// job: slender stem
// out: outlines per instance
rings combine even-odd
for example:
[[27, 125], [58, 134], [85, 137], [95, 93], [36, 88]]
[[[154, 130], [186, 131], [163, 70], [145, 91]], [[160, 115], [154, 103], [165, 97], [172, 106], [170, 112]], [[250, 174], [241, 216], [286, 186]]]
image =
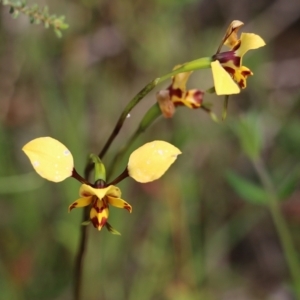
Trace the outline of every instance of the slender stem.
[[227, 116], [227, 112], [229, 100], [229, 95], [225, 95], [225, 97], [223, 107], [222, 118], [223, 122], [225, 120]]
[[[83, 264], [85, 251], [88, 238], [87, 229], [88, 231], [88, 226], [86, 226], [80, 225], [80, 238], [79, 242], [75, 261], [74, 272], [74, 300], [80, 300], [81, 298], [82, 283], [83, 271]], [[89, 208], [88, 206], [83, 208], [82, 217], [82, 222], [84, 222], [89, 219]], [[90, 171], [85, 171], [84, 177], [88, 180], [90, 173]]]
[[294, 285], [294, 289], [297, 299], [300, 300], [300, 266], [296, 251], [293, 242], [292, 237], [287, 224], [281, 212], [279, 204], [279, 200], [277, 196], [275, 188], [271, 179], [261, 158], [252, 160], [252, 161], [256, 171], [269, 196], [269, 209], [279, 237], [284, 254]]
[[123, 125], [124, 121], [126, 120], [127, 116], [134, 107], [157, 85], [159, 79], [155, 79], [144, 87], [128, 104], [120, 116], [115, 127], [112, 132], [103, 148], [99, 154], [99, 157], [102, 159], [106, 153], [110, 146], [113, 141], [118, 134]]
[[157, 84], [158, 84], [168, 79], [177, 74], [186, 72], [193, 71], [200, 69], [208, 68], [212, 67], [210, 65], [213, 60], [212, 57], [206, 57], [198, 59], [182, 64], [182, 65], [171, 72], [165, 75], [164, 75], [157, 79]]
[[[88, 226], [86, 226], [80, 225], [80, 239], [78, 248], [75, 262], [74, 281], [74, 300], [80, 300], [81, 298], [82, 283], [83, 271], [83, 264], [87, 241], [88, 237], [88, 233], [87, 232]], [[83, 210], [82, 218], [82, 222], [86, 221], [89, 217], [89, 207], [85, 207]]]

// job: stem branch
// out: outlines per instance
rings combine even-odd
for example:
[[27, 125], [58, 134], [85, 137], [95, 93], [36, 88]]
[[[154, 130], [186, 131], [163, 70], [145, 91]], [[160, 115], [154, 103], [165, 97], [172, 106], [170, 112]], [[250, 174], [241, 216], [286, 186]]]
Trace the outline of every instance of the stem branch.
[[288, 226], [282, 214], [280, 209], [279, 202], [275, 188], [271, 179], [267, 171], [261, 158], [252, 160], [252, 161], [256, 171], [263, 185], [268, 193], [269, 197], [269, 209], [278, 234], [287, 264], [294, 284], [293, 283], [295, 293], [298, 300], [300, 299], [300, 267], [298, 258], [296, 250], [293, 243], [291, 234], [288, 228]]

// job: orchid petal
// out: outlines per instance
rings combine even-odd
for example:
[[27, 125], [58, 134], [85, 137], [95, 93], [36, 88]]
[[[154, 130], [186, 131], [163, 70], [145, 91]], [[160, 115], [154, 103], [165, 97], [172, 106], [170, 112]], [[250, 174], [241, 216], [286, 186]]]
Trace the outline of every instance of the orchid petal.
[[[186, 85], [187, 81], [192, 73], [192, 71], [188, 72], [186, 72], [177, 74], [173, 77], [172, 88], [173, 89], [179, 89], [184, 92], [186, 89]], [[172, 69], [175, 70], [181, 66], [179, 65]]]
[[223, 44], [231, 48], [232, 48], [236, 45], [238, 41], [238, 37], [237, 35], [238, 31], [244, 24], [244, 23], [238, 20], [233, 20], [235, 21], [232, 21], [227, 30], [223, 39]]
[[165, 118], [170, 118], [174, 115], [175, 111], [175, 107], [174, 104], [170, 98], [170, 91], [168, 90], [162, 90], [157, 93], [156, 96], [159, 107], [162, 113]]
[[236, 94], [240, 93], [240, 90], [237, 84], [236, 84], [232, 78], [222, 66], [219, 61], [215, 61], [211, 63], [211, 65], [216, 93], [218, 95], [225, 95]]
[[80, 196], [85, 196], [85, 197], [93, 195], [95, 195], [98, 197], [96, 198], [103, 199], [106, 195], [110, 195], [109, 194], [115, 197], [119, 197], [121, 196], [121, 192], [119, 188], [112, 185], [109, 186], [104, 188], [94, 188], [88, 185], [84, 184], [82, 184], [80, 188]]
[[265, 44], [264, 40], [258, 35], [251, 33], [242, 33], [241, 35], [240, 42], [240, 46], [236, 51], [236, 56], [243, 57], [244, 54], [250, 50], [256, 49], [264, 46]]
[[130, 212], [130, 213], [132, 212], [132, 208], [131, 205], [122, 199], [109, 196], [107, 196], [108, 202], [109, 204], [118, 208], [123, 208]]
[[177, 158], [181, 151], [173, 145], [163, 141], [153, 141], [142, 146], [136, 150], [132, 153], [129, 159], [128, 166], [128, 170], [129, 176], [139, 182], [145, 183], [146, 182], [150, 182], [159, 178], [165, 173]]
[[54, 139], [50, 137], [41, 137], [33, 140], [27, 143], [22, 149], [30, 160], [33, 167], [38, 174], [42, 177], [50, 181], [59, 182], [64, 180], [72, 175], [74, 164], [72, 155], [65, 145]]
[[69, 207], [69, 212], [73, 209], [75, 208], [88, 206], [89, 205], [92, 203], [93, 196], [88, 196], [90, 197], [86, 197], [80, 198], [73, 202]]

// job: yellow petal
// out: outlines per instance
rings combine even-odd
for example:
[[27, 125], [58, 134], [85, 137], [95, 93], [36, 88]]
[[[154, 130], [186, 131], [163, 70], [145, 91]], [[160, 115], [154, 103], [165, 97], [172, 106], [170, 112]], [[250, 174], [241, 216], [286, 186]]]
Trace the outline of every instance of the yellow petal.
[[242, 57], [246, 52], [250, 50], [259, 48], [264, 46], [265, 44], [264, 40], [258, 35], [250, 33], [242, 33], [240, 38], [241, 44], [237, 51], [236, 50], [236, 55]]
[[87, 205], [91, 204], [93, 197], [91, 196], [87, 197], [83, 197], [78, 199], [72, 203], [69, 207], [69, 212], [73, 209], [75, 208], [89, 206]]
[[215, 61], [211, 63], [212, 70], [214, 82], [216, 93], [218, 95], [224, 95], [237, 94], [241, 91], [240, 90], [238, 86], [227, 72], [222, 66], [219, 61]]
[[33, 140], [26, 144], [22, 149], [30, 160], [36, 172], [42, 177], [50, 181], [59, 182], [71, 176], [74, 166], [73, 157], [69, 150], [63, 144], [56, 140], [50, 137], [42, 137]]
[[[192, 73], [192, 71], [188, 72], [186, 72], [177, 74], [173, 77], [172, 88], [173, 89], [180, 89], [183, 93], [186, 89], [186, 85], [187, 81]], [[172, 70], [175, 70], [180, 67], [182, 66], [180, 65], [178, 66], [177, 66]]]
[[178, 148], [166, 142], [162, 141], [153, 141], [142, 146], [133, 152], [129, 158], [128, 167], [129, 176], [139, 182], [145, 183], [150, 182], [159, 178], [165, 173], [181, 152]]
[[111, 205], [119, 208], [123, 208], [130, 212], [130, 213], [132, 212], [132, 208], [131, 205], [122, 199], [109, 196], [107, 196], [108, 202]]
[[117, 198], [121, 197], [121, 192], [119, 188], [115, 186], [111, 185], [107, 187], [103, 188], [94, 188], [88, 185], [84, 184], [82, 184], [79, 191], [80, 196], [85, 197], [96, 195], [98, 199], [103, 199], [106, 195], [110, 195]]

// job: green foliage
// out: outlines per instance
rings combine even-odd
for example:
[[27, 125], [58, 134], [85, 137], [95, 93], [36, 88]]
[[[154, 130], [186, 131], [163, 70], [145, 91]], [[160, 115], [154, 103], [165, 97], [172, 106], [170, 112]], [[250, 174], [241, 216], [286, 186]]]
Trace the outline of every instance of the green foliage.
[[37, 4], [31, 5], [33, 6], [28, 6], [25, 0], [20, 1], [16, 0], [17, 1], [9, 0], [2, 0], [2, 4], [10, 7], [10, 12], [15, 20], [20, 14], [28, 15], [31, 24], [44, 24], [44, 27], [47, 28], [52, 27], [57, 37], [60, 38], [62, 37], [62, 30], [68, 29], [69, 25], [65, 21], [65, 16], [57, 16], [54, 14], [51, 15], [47, 6], [40, 8]]
[[262, 147], [262, 125], [260, 120], [256, 114], [248, 114], [243, 116], [238, 120], [231, 122], [231, 128], [238, 138], [242, 148], [243, 152], [251, 159], [256, 159], [259, 155], [261, 151]]
[[[252, 182], [233, 171], [230, 170], [225, 173], [225, 177], [228, 183], [241, 198], [246, 201], [253, 204], [265, 205], [268, 204], [268, 194], [263, 187]], [[299, 181], [299, 171], [295, 171], [281, 179], [277, 180], [279, 184], [276, 184], [278, 196], [279, 200], [285, 200], [294, 192]]]
[[239, 196], [244, 200], [253, 204], [258, 204], [263, 205], [267, 204], [268, 200], [268, 195], [262, 187], [256, 184], [255, 184], [232, 171], [227, 171], [225, 174], [227, 181]]

